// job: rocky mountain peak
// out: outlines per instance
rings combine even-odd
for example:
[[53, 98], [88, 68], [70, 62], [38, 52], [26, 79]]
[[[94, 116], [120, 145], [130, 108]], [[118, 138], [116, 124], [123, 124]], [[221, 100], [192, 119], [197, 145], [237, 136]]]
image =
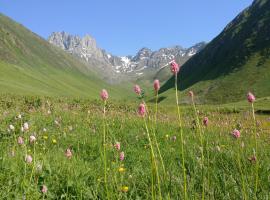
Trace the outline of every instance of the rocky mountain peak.
[[154, 51], [146, 47], [141, 48], [135, 56], [115, 56], [98, 47], [95, 39], [89, 35], [82, 37], [71, 35], [63, 31], [61, 32], [53, 32], [47, 40], [54, 45], [59, 47], [64, 50], [80, 58], [99, 69], [108, 71], [112, 76], [118, 77], [117, 74], [120, 75], [127, 74], [132, 75], [139, 76], [143, 75], [145, 70], [159, 70], [171, 61], [175, 59], [181, 64], [182, 64], [199, 51], [205, 46], [205, 43], [199, 43], [189, 48], [184, 48], [179, 45], [167, 48], [162, 48], [156, 51]]

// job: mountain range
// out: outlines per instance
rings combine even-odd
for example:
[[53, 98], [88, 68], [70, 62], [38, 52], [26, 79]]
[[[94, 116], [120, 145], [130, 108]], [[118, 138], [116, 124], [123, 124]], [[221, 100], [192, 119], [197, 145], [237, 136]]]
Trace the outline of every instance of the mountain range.
[[175, 46], [168, 48], [162, 48], [156, 51], [152, 51], [151, 49], [145, 47], [139, 50], [136, 55], [132, 56], [116, 56], [109, 53], [105, 50], [99, 48], [94, 38], [89, 35], [82, 37], [71, 35], [63, 31], [64, 32], [54, 32], [49, 36], [48, 41], [52, 44], [81, 59], [85, 62], [92, 66], [102, 74], [107, 81], [110, 80], [110, 82], [128, 80], [134, 80], [142, 76], [150, 70], [157, 72], [173, 60], [177, 60], [181, 65], [194, 55], [205, 47], [206, 43], [202, 42], [195, 45], [189, 48], [184, 48], [180, 46]]

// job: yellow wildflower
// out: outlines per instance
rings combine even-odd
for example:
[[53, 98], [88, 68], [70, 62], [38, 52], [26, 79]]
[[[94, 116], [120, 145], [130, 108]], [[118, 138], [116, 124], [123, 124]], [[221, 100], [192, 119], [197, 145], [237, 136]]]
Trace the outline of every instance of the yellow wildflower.
[[120, 172], [120, 173], [125, 171], [125, 168], [121, 167], [120, 167], [118, 171]]
[[129, 190], [128, 186], [123, 186], [121, 190], [123, 192], [128, 192], [128, 188]]

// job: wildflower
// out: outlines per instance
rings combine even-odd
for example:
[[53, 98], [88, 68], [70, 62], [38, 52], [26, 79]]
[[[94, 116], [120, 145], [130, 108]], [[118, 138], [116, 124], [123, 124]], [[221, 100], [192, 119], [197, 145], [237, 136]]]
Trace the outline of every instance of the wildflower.
[[121, 146], [120, 147], [120, 142], [116, 142], [115, 146], [114, 144], [115, 149], [119, 151]]
[[121, 190], [123, 192], [128, 192], [128, 188], [129, 190], [128, 186], [123, 186]]
[[41, 191], [43, 194], [46, 194], [48, 190], [46, 185], [43, 185]]
[[31, 142], [29, 143], [34, 143], [36, 141], [36, 137], [33, 135], [31, 135], [29, 141]]
[[175, 76], [179, 71], [179, 65], [174, 61], [173, 61], [170, 63], [171, 67], [171, 71]]
[[47, 129], [45, 128], [43, 128], [43, 132], [47, 132]]
[[26, 121], [23, 125], [23, 130], [25, 131], [29, 130], [29, 125]]
[[13, 157], [15, 156], [15, 151], [13, 150], [10, 152], [10, 156]]
[[216, 146], [216, 149], [219, 153], [221, 150], [222, 149], [218, 146]]
[[165, 136], [167, 140], [169, 137], [169, 135], [167, 134]]
[[194, 95], [193, 91], [189, 91], [188, 94], [192, 99]]
[[106, 101], [107, 100], [109, 96], [108, 97], [108, 92], [104, 89], [103, 88], [100, 94], [101, 99], [104, 101]]
[[21, 119], [22, 117], [22, 115], [20, 113], [18, 116], [18, 119]]
[[123, 161], [125, 157], [124, 152], [121, 152], [119, 156], [121, 162], [122, 161]]
[[65, 155], [69, 160], [72, 156], [72, 151], [68, 148], [67, 150], [66, 148]]
[[135, 85], [134, 88], [135, 93], [138, 93], [136, 94], [141, 95], [141, 89], [139, 85]]
[[57, 140], [56, 139], [52, 139], [52, 143], [55, 144], [57, 143]]
[[120, 167], [118, 171], [121, 173], [125, 171], [125, 168], [121, 167]]
[[42, 164], [38, 162], [36, 166], [36, 171], [38, 172], [42, 172], [42, 168], [43, 168]]
[[204, 117], [203, 122], [204, 125], [207, 126], [208, 126], [209, 121], [208, 117]]
[[14, 129], [16, 128], [12, 125], [9, 125], [9, 129], [12, 131], [16, 130]]
[[154, 82], [154, 88], [156, 92], [158, 92], [160, 88], [160, 84], [159, 80], [156, 79]]
[[55, 122], [55, 125], [59, 126], [60, 124], [58, 120], [53, 121]]
[[175, 143], [176, 140], [176, 136], [173, 136], [172, 139]]
[[24, 144], [24, 141], [22, 137], [20, 135], [17, 140], [18, 144], [20, 145]]
[[32, 160], [33, 160], [31, 156], [32, 155], [26, 155], [25, 160], [26, 162], [30, 164], [31, 162], [32, 164]]
[[244, 142], [242, 140], [241, 145], [241, 147], [244, 148], [245, 146]]
[[247, 98], [248, 102], [253, 103], [255, 101], [255, 97], [250, 91], [247, 95]]
[[47, 137], [49, 136], [45, 135], [42, 137], [46, 140], [49, 138]]
[[256, 162], [257, 159], [255, 155], [254, 155], [249, 158], [247, 159], [251, 162]]
[[235, 138], [239, 138], [240, 136], [240, 131], [236, 129], [232, 132], [232, 134]]
[[143, 117], [144, 117], [144, 116], [146, 112], [145, 104], [141, 103], [139, 106], [138, 111], [139, 115]]

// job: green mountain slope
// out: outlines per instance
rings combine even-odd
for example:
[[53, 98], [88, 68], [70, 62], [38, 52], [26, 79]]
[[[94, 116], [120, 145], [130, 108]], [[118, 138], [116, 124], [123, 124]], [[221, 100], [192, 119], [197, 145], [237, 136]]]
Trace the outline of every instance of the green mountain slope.
[[103, 88], [107, 88], [112, 96], [116, 98], [120, 97], [122, 90], [108, 85], [98, 78], [94, 71], [92, 71], [83, 63], [72, 56], [59, 49], [54, 47], [37, 35], [28, 30], [24, 27], [5, 16], [0, 14], [0, 93], [6, 93], [32, 95], [63, 96], [76, 96], [97, 98], [100, 90]]
[[[199, 97], [198, 101], [203, 102], [214, 102], [219, 103], [224, 102], [237, 101], [243, 99], [248, 91], [253, 91], [259, 97], [270, 96], [270, 0], [255, 0], [252, 5], [239, 14], [232, 22], [228, 24], [226, 28], [200, 52], [194, 56], [182, 66], [179, 75], [179, 86], [181, 91], [194, 90]], [[163, 86], [161, 91], [169, 94], [169, 90], [174, 87], [174, 79], [172, 76]]]

